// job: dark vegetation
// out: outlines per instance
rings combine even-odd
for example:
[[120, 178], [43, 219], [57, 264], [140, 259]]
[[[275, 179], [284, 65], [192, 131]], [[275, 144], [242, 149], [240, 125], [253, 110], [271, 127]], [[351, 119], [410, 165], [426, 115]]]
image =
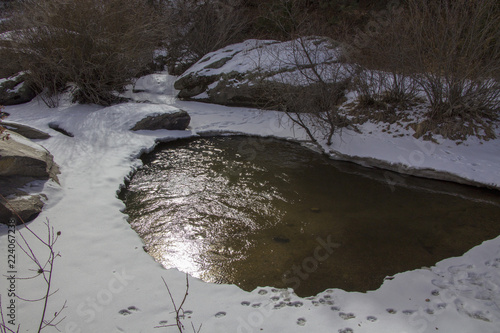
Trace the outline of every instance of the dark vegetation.
[[[207, 53], [236, 42], [251, 38], [266, 38], [289, 40], [312, 35], [329, 37], [342, 45], [345, 60], [353, 74], [351, 80], [338, 82], [313, 76], [306, 91], [283, 86], [270, 91], [276, 97], [274, 105], [286, 112], [300, 125], [317, 124], [329, 139], [338, 128], [370, 119], [393, 122], [408, 115], [410, 107], [418, 103], [428, 108], [424, 118], [414, 122], [415, 135], [430, 137], [435, 133], [458, 141], [473, 134], [485, 139], [495, 138], [495, 127], [498, 122], [500, 98], [500, 5], [497, 0], [400, 0], [201, 0], [78, 0], [20, 0], [4, 2], [3, 15], [12, 19], [0, 22], [0, 32], [10, 31], [10, 38], [0, 39], [0, 76], [4, 77], [27, 70], [32, 85], [41, 93], [48, 105], [56, 105], [57, 99], [52, 97], [63, 91], [69, 91], [76, 102], [107, 105], [121, 101], [116, 94], [137, 77], [149, 72], [166, 68], [173, 74], [180, 74]], [[346, 109], [344, 93], [355, 90], [358, 94], [358, 101]], [[166, 50], [161, 57], [155, 56], [156, 50]]]

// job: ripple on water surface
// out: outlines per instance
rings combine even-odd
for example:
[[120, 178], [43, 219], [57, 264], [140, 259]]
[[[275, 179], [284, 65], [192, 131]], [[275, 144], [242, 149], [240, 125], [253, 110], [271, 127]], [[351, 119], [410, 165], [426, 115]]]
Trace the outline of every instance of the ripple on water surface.
[[135, 173], [121, 196], [125, 202], [130, 224], [145, 241], [148, 252], [167, 268], [176, 268], [208, 282], [233, 283], [249, 291], [259, 286], [292, 287], [300, 296], [309, 296], [330, 288], [340, 288], [351, 291], [377, 290], [385, 277], [400, 272], [432, 265], [445, 258], [460, 255], [485, 240], [500, 235], [500, 202], [498, 193], [449, 183], [402, 176], [331, 160], [297, 144], [279, 140], [247, 137], [219, 137], [186, 140], [160, 145], [155, 151], [142, 157], [146, 165]]

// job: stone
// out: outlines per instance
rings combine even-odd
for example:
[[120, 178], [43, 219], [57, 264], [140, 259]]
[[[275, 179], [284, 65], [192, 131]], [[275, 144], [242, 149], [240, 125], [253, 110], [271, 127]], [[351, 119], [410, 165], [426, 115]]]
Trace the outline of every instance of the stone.
[[57, 181], [57, 175], [60, 171], [54, 162], [53, 157], [45, 148], [12, 131], [8, 130], [3, 133], [10, 137], [7, 139], [0, 139], [0, 176], [34, 177], [38, 179], [53, 179]]
[[44, 132], [29, 126], [15, 123], [7, 122], [4, 121], [0, 124], [3, 126], [7, 129], [12, 131], [25, 137], [32, 140], [43, 140], [47, 139], [51, 137], [50, 135]]
[[3, 198], [0, 201], [0, 222], [4, 224], [13, 223], [10, 221], [15, 221], [15, 224], [20, 224], [29, 222], [35, 219], [41, 212], [43, 208], [44, 204], [41, 195], [25, 195], [12, 198], [8, 198], [6, 202]]
[[172, 113], [167, 113], [151, 115], [144, 118], [135, 124], [130, 130], [136, 131], [141, 130], [157, 130], [161, 129], [172, 130], [185, 130], [189, 125], [191, 119], [188, 113], [184, 110], [180, 110]]
[[27, 75], [23, 73], [19, 73], [15, 75], [8, 78], [0, 79], [0, 105], [14, 105], [26, 103], [32, 100], [37, 95], [35, 91], [32, 87], [27, 81]]
[[[29, 183], [31, 185], [51, 179], [58, 182], [57, 176], [59, 169], [55, 163], [51, 154], [44, 148], [21, 135], [10, 130], [6, 130], [0, 140], [0, 223], [7, 224], [13, 217], [17, 223], [28, 222], [36, 218], [43, 208], [42, 195], [32, 195], [21, 189], [26, 187]], [[20, 215], [22, 221], [16, 216]]]

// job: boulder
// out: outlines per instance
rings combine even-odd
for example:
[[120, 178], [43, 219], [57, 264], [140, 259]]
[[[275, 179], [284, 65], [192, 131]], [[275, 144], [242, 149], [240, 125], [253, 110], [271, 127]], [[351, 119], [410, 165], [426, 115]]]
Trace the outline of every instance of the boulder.
[[[307, 85], [313, 83], [315, 73], [321, 73], [321, 80], [328, 81], [332, 71], [324, 70], [326, 65], [340, 64], [341, 50], [338, 43], [324, 37], [309, 37], [285, 42], [270, 40], [248, 40], [244, 42], [232, 45], [206, 55], [177, 79], [174, 85], [175, 89], [179, 90], [178, 97], [185, 100], [193, 100], [232, 106], [262, 107], [268, 105], [270, 96], [266, 93], [272, 85]], [[339, 78], [335, 72], [335, 80]]]
[[146, 117], [141, 120], [134, 125], [135, 126], [130, 129], [134, 131], [143, 130], [157, 130], [161, 129], [172, 130], [185, 130], [188, 126], [190, 122], [191, 118], [187, 112], [183, 110], [179, 110], [179, 111], [171, 113], [154, 114]]
[[[32, 195], [21, 189], [31, 183], [43, 181], [51, 179], [57, 182], [58, 167], [53, 160], [52, 156], [46, 149], [22, 136], [7, 129], [0, 140], [0, 223], [8, 224], [10, 220], [14, 218], [17, 223], [28, 222], [34, 219], [41, 211], [43, 207], [42, 195]], [[19, 215], [22, 219], [22, 221], [16, 217]]]
[[36, 92], [34, 91], [32, 87], [27, 81], [27, 75], [23, 73], [19, 73], [15, 75], [8, 78], [0, 79], [0, 105], [14, 105], [19, 104], [26, 103], [30, 101], [36, 96]]
[[14, 132], [8, 130], [3, 134], [9, 136], [9, 138], [0, 140], [0, 176], [27, 177], [34, 177], [40, 179], [47, 179], [51, 178], [57, 181], [57, 175], [59, 172], [57, 165], [53, 162], [53, 156], [43, 147]]
[[0, 200], [0, 222], [4, 224], [9, 224], [13, 222], [16, 224], [20, 224], [29, 222], [36, 218], [41, 212], [43, 208], [44, 204], [41, 195], [24, 195], [11, 198], [7, 198], [6, 200]]

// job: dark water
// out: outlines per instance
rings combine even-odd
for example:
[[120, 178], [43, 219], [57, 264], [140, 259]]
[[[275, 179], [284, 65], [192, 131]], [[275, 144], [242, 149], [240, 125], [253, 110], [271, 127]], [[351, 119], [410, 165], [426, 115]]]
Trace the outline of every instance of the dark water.
[[[162, 145], [144, 157], [145, 166], [134, 175], [126, 190], [121, 193], [131, 225], [144, 240], [149, 253], [167, 268], [173, 267], [209, 282], [235, 284], [248, 291], [260, 286], [291, 287], [301, 296], [310, 296], [329, 288], [340, 288], [350, 291], [364, 291], [377, 289], [386, 277], [396, 273], [432, 265], [445, 258], [461, 255], [473, 247], [500, 234], [500, 204], [499, 193], [443, 182], [401, 176], [348, 163], [334, 162], [295, 143], [250, 137], [221, 137], [179, 141]], [[391, 186], [386, 179], [401, 179], [402, 185]]]

